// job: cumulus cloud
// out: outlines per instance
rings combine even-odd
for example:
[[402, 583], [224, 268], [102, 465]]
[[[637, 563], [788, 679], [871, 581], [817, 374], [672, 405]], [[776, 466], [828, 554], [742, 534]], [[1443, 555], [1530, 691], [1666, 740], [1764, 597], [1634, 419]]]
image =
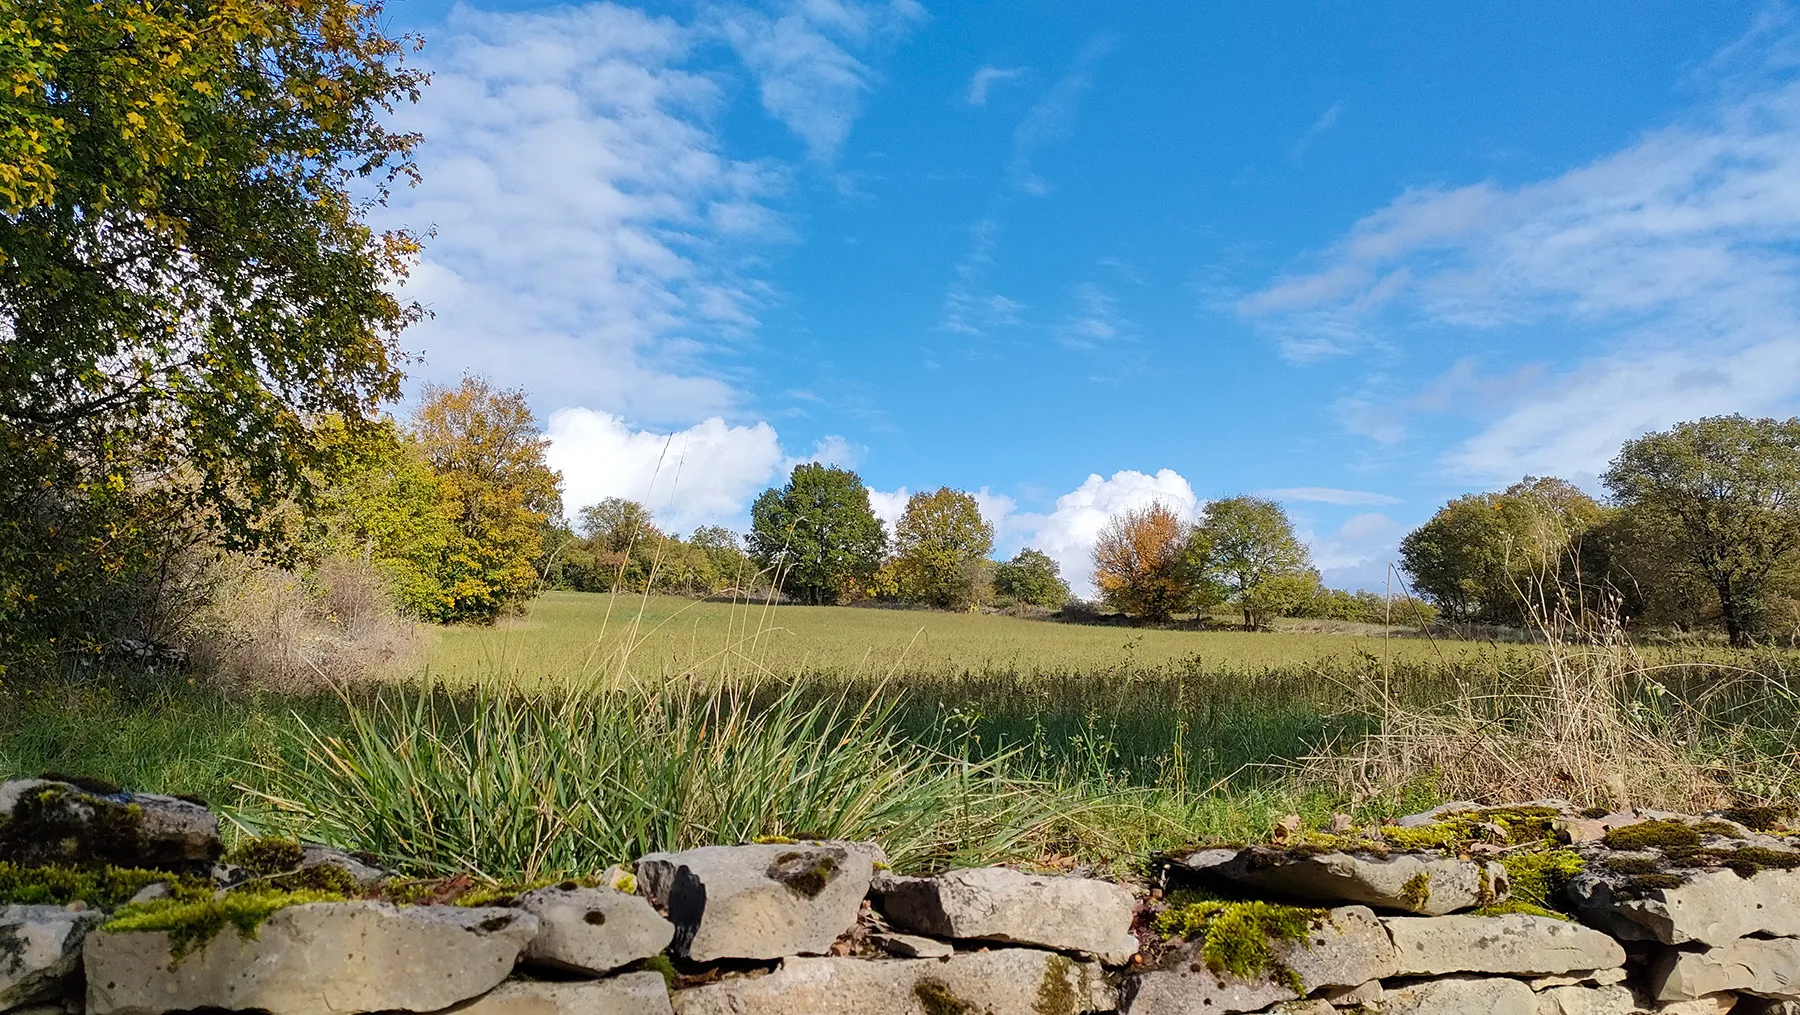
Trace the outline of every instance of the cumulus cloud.
[[618, 415], [585, 408], [566, 408], [551, 414], [548, 429], [548, 462], [564, 474], [564, 508], [572, 519], [580, 509], [612, 495], [638, 501], [651, 508], [659, 524], [676, 533], [684, 533], [701, 524], [722, 523], [741, 527], [750, 501], [766, 487], [781, 482], [794, 462], [819, 460], [835, 463], [849, 446], [841, 437], [824, 437], [809, 456], [790, 456], [784, 451], [775, 429], [765, 422], [732, 426], [716, 416], [679, 431], [659, 432], [634, 428]]
[[969, 105], [978, 107], [986, 104], [990, 89], [994, 84], [1016, 78], [1023, 73], [1023, 68], [1000, 68], [992, 66], [982, 66], [971, 76], [967, 92], [966, 100]]
[[[1361, 221], [1303, 271], [1281, 278], [1240, 301], [1238, 310], [1277, 338], [1285, 354], [1297, 361], [1352, 354], [1405, 338], [1419, 355], [1417, 334], [1491, 335], [1562, 333], [1586, 358], [1563, 363], [1483, 417], [1480, 430], [1446, 456], [1446, 466], [1463, 477], [1494, 482], [1524, 474], [1598, 472], [1623, 440], [1685, 418], [1721, 412], [1786, 412], [1800, 392], [1800, 86], [1789, 73], [1732, 76], [1731, 95], [1620, 150], [1550, 178], [1510, 188], [1492, 182], [1411, 190]], [[1379, 440], [1394, 441], [1405, 435], [1399, 413], [1426, 409], [1399, 397], [1388, 407], [1352, 400], [1339, 407], [1345, 426]], [[1778, 47], [1762, 39], [1752, 49], [1765, 54]]]
[[1022, 537], [1022, 543], [1039, 549], [1058, 562], [1063, 576], [1078, 596], [1093, 596], [1091, 551], [1102, 528], [1113, 515], [1159, 502], [1191, 520], [1201, 503], [1187, 480], [1174, 470], [1164, 468], [1153, 474], [1124, 469], [1107, 478], [1092, 473], [1080, 486], [1058, 498], [1049, 514], [1017, 514], [1008, 521]]
[[1385, 505], [1401, 503], [1399, 499], [1388, 495], [1371, 492], [1323, 487], [1293, 487], [1263, 490], [1257, 493], [1261, 496], [1282, 501], [1298, 501], [1323, 503], [1335, 505]]
[[1297, 533], [1308, 545], [1314, 563], [1326, 585], [1349, 589], [1378, 588], [1377, 578], [1384, 578], [1389, 563], [1396, 559], [1398, 542], [1407, 529], [1385, 513], [1365, 512], [1352, 515], [1334, 530], [1322, 535], [1309, 531]]
[[853, 0], [790, 0], [775, 14], [745, 6], [722, 7], [713, 13], [718, 27], [757, 79], [763, 108], [804, 142], [814, 160], [831, 162], [847, 138], [861, 107], [864, 94], [879, 80], [876, 72], [856, 55], [858, 51], [902, 37], [927, 17], [924, 8], [912, 0], [866, 3]]
[[906, 505], [911, 495], [907, 487], [903, 486], [893, 491], [869, 490], [869, 498], [872, 511], [883, 524], [890, 538], [894, 535], [897, 524], [904, 513]]

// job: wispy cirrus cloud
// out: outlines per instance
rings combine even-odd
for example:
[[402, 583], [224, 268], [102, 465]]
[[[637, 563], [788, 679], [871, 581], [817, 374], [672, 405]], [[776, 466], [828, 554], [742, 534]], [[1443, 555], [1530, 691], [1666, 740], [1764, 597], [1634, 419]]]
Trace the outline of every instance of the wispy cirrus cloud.
[[1374, 492], [1323, 487], [1293, 487], [1262, 490], [1257, 492], [1258, 496], [1284, 501], [1313, 502], [1344, 506], [1371, 505], [1389, 505], [1401, 503], [1399, 498]]
[[966, 95], [967, 105], [979, 107], [986, 105], [991, 88], [996, 84], [1016, 79], [1024, 73], [1024, 68], [1000, 68], [985, 64], [971, 76]]
[[[1237, 311], [1274, 337], [1285, 356], [1298, 362], [1359, 354], [1375, 348], [1414, 359], [1433, 356], [1436, 336], [1558, 333], [1581, 355], [1569, 356], [1490, 409], [1477, 432], [1446, 455], [1446, 467], [1466, 477], [1499, 480], [1530, 472], [1571, 474], [1598, 471], [1625, 438], [1708, 412], [1785, 412], [1800, 392], [1800, 88], [1787, 73], [1768, 73], [1792, 35], [1760, 42], [1738, 55], [1756, 58], [1764, 74], [1736, 74], [1708, 106], [1621, 149], [1551, 178], [1512, 187], [1491, 182], [1410, 190], [1362, 220], [1304, 270], [1282, 277], [1237, 302]], [[1406, 415], [1429, 408], [1430, 390], [1384, 403], [1353, 395], [1338, 407], [1347, 428], [1381, 440], [1399, 440]]]

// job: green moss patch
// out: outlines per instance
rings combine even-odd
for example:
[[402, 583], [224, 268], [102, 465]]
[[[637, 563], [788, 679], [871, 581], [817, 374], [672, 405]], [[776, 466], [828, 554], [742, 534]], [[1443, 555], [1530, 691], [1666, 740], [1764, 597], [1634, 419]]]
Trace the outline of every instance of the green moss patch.
[[200, 879], [173, 876], [167, 872], [113, 866], [83, 867], [56, 865], [25, 866], [0, 860], [0, 904], [41, 905], [67, 905], [78, 900], [98, 909], [111, 909], [121, 906], [144, 888], [157, 883], [168, 883], [176, 897], [194, 899], [208, 897], [214, 892], [211, 883]]
[[244, 868], [250, 875], [260, 877], [277, 875], [297, 869], [304, 860], [304, 847], [297, 840], [275, 837], [249, 839], [232, 850], [224, 857], [225, 862]]
[[916, 981], [912, 992], [927, 1015], [980, 1015], [980, 1009], [972, 1003], [956, 995], [944, 981], [929, 976]]
[[16, 803], [9, 820], [0, 826], [0, 859], [31, 865], [44, 864], [97, 865], [134, 863], [144, 854], [140, 807], [62, 786], [50, 786], [25, 795]]
[[1431, 893], [1430, 885], [1431, 875], [1429, 869], [1421, 869], [1406, 881], [1402, 886], [1401, 897], [1414, 911], [1422, 911], [1429, 902]]
[[1556, 821], [1563, 815], [1557, 809], [1542, 806], [1473, 809], [1455, 812], [1429, 824], [1410, 827], [1388, 826], [1381, 829], [1381, 836], [1394, 847], [1411, 850], [1437, 849], [1453, 853], [1470, 842], [1486, 842], [1504, 845], [1553, 844], [1556, 840]]
[[1784, 829], [1794, 817], [1794, 811], [1790, 807], [1754, 806], [1728, 809], [1720, 813], [1722, 817], [1757, 832], [1772, 832]]
[[1701, 833], [1691, 825], [1677, 821], [1655, 820], [1617, 828], [1606, 833], [1603, 842], [1608, 848], [1625, 851], [1637, 851], [1657, 849], [1667, 852], [1696, 849], [1702, 845]]
[[1200, 941], [1200, 957], [1213, 972], [1226, 972], [1249, 982], [1265, 977], [1288, 986], [1300, 995], [1305, 993], [1297, 975], [1274, 957], [1273, 945], [1282, 941], [1309, 945], [1311, 931], [1328, 915], [1326, 910], [1281, 905], [1260, 901], [1191, 900], [1184, 892], [1171, 898], [1171, 906], [1153, 920], [1154, 929], [1165, 937]]
[[784, 852], [775, 857], [765, 872], [767, 877], [784, 885], [795, 894], [809, 899], [818, 896], [840, 873], [839, 863], [831, 853], [822, 852]]
[[1572, 921], [1569, 915], [1550, 909], [1517, 899], [1508, 899], [1506, 901], [1482, 907], [1474, 911], [1477, 916], [1500, 916], [1518, 914], [1553, 918], [1564, 921]]
[[1584, 869], [1586, 861], [1572, 850], [1556, 849], [1544, 851], [1521, 851], [1504, 854], [1498, 860], [1507, 872], [1510, 888], [1509, 897], [1536, 908], [1550, 909], [1566, 883]]
[[100, 929], [109, 933], [161, 932], [168, 934], [172, 966], [194, 950], [203, 947], [227, 927], [235, 928], [243, 939], [254, 938], [259, 927], [272, 914], [291, 906], [317, 902], [342, 901], [342, 896], [324, 892], [234, 891], [217, 898], [194, 901], [167, 899], [127, 906]]
[[1078, 1015], [1081, 1009], [1075, 988], [1069, 982], [1069, 974], [1073, 968], [1073, 962], [1062, 956], [1053, 956], [1046, 961], [1046, 967], [1035, 998], [1033, 1008], [1035, 1015]]

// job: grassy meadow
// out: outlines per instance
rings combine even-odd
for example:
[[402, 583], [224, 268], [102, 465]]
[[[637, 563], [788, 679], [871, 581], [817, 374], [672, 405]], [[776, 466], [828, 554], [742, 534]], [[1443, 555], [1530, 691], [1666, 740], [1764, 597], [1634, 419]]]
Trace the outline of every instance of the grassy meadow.
[[1430, 639], [1414, 635], [1137, 628], [998, 616], [548, 593], [523, 617], [492, 627], [427, 630], [419, 656], [380, 682], [286, 694], [212, 687], [186, 675], [77, 673], [52, 683], [0, 687], [0, 767], [13, 774], [63, 770], [213, 800], [243, 834], [279, 831], [372, 851], [410, 868], [504, 876], [585, 870], [661, 848], [772, 835], [876, 837], [909, 869], [1014, 857], [1049, 864], [1139, 865], [1154, 850], [1201, 839], [1258, 837], [1287, 812], [1321, 824], [1342, 809], [1369, 820], [1455, 797], [1570, 799], [1697, 807], [1731, 799], [1792, 797], [1800, 698], [1788, 690], [1791, 654], [1665, 649], [1642, 652], [1619, 641], [1531, 646]]

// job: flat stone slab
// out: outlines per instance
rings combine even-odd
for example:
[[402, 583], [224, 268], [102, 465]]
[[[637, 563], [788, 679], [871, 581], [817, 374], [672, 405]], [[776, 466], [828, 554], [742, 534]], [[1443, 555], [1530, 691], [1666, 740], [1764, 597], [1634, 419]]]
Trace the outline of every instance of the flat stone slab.
[[1567, 891], [1582, 919], [1619, 936], [1677, 944], [1693, 942], [1719, 946], [1749, 935], [1800, 936], [1800, 870], [1765, 869], [1745, 878], [1730, 870], [1692, 871], [1682, 885], [1633, 893], [1623, 890], [1631, 880], [1589, 869], [1571, 880]]
[[1298, 978], [1303, 991], [1296, 993], [1284, 977], [1248, 980], [1208, 968], [1200, 954], [1201, 942], [1187, 941], [1175, 944], [1156, 969], [1139, 974], [1127, 982], [1128, 1011], [1132, 1015], [1184, 1015], [1188, 1013], [1222, 1015], [1256, 1011], [1330, 987], [1356, 988], [1396, 975], [1393, 943], [1372, 910], [1356, 905], [1328, 911], [1305, 941], [1270, 941], [1272, 959]]
[[274, 912], [248, 938], [230, 927], [174, 962], [166, 932], [113, 932], [102, 929], [86, 937], [87, 1015], [146, 1015], [188, 1009], [264, 1010], [272, 1015], [337, 1015], [381, 1011], [435, 1011], [488, 992], [503, 981], [538, 930], [537, 918], [519, 910], [446, 906], [399, 908], [379, 901], [301, 904]]
[[1625, 986], [1616, 984], [1599, 986], [1564, 985], [1550, 988], [1537, 992], [1536, 1015], [1633, 1015], [1643, 1010], [1632, 990]]
[[34, 1002], [59, 998], [75, 980], [80, 964], [82, 943], [87, 934], [104, 919], [102, 914], [92, 911], [71, 911], [61, 906], [47, 905], [8, 905], [0, 908], [0, 1009], [8, 1009]]
[[1445, 979], [1430, 980], [1386, 990], [1382, 1002], [1382, 1015], [1538, 1015], [1538, 997], [1522, 981], [1506, 978], [1450, 977]]
[[448, 1009], [446, 1014], [465, 1015], [672, 1015], [668, 992], [662, 976], [656, 972], [625, 973], [610, 979], [569, 982], [508, 981], [483, 996]]
[[1625, 950], [1609, 936], [1593, 929], [1552, 917], [1514, 914], [1499, 916], [1453, 916], [1386, 918], [1382, 921], [1393, 940], [1399, 976], [1439, 976], [1454, 973], [1481, 973], [1539, 976], [1617, 967], [1625, 963]]
[[1663, 950], [1650, 965], [1649, 987], [1655, 999], [1667, 1001], [1691, 1000], [1722, 991], [1738, 991], [1777, 1000], [1800, 1000], [1800, 938], [1747, 938], [1699, 952]]
[[789, 958], [768, 975], [739, 978], [673, 992], [671, 999], [675, 1015], [962, 1015], [1078, 1015], [1083, 1012], [1112, 1010], [1116, 1003], [1098, 965], [1034, 949], [1003, 949], [960, 954], [944, 959]]
[[897, 933], [875, 933], [870, 935], [870, 942], [883, 951], [900, 958], [942, 958], [955, 954], [954, 946], [947, 942], [921, 936]]
[[1089, 878], [1035, 875], [1001, 867], [954, 870], [928, 879], [880, 875], [872, 886], [876, 906], [896, 927], [938, 937], [1025, 944], [1095, 956], [1112, 965], [1124, 964], [1138, 949], [1138, 940], [1129, 932], [1136, 908], [1135, 895], [1125, 886]]
[[673, 952], [703, 963], [724, 959], [771, 959], [804, 954], [822, 954], [855, 923], [875, 870], [869, 854], [832, 844], [773, 844], [703, 847], [679, 852], [650, 854], [636, 863], [639, 888], [674, 924]]
[[218, 859], [223, 849], [216, 816], [206, 807], [183, 799], [150, 793], [99, 793], [54, 780], [28, 779], [0, 784], [0, 812], [9, 818], [0, 825], [0, 859], [28, 865], [105, 863], [172, 870], [187, 870], [205, 866]]
[[674, 927], [643, 898], [606, 888], [581, 887], [571, 883], [531, 891], [519, 897], [516, 906], [537, 918], [540, 931], [524, 952], [525, 960], [575, 972], [599, 976], [663, 951], [673, 940]]
[[1357, 903], [1385, 909], [1435, 916], [1505, 900], [1510, 887], [1504, 868], [1496, 862], [1468, 860], [1431, 853], [1393, 853], [1387, 856], [1358, 853], [1295, 854], [1277, 848], [1253, 846], [1222, 862], [1218, 850], [1206, 850], [1175, 861], [1178, 865], [1277, 896], [1310, 903], [1334, 904]]

